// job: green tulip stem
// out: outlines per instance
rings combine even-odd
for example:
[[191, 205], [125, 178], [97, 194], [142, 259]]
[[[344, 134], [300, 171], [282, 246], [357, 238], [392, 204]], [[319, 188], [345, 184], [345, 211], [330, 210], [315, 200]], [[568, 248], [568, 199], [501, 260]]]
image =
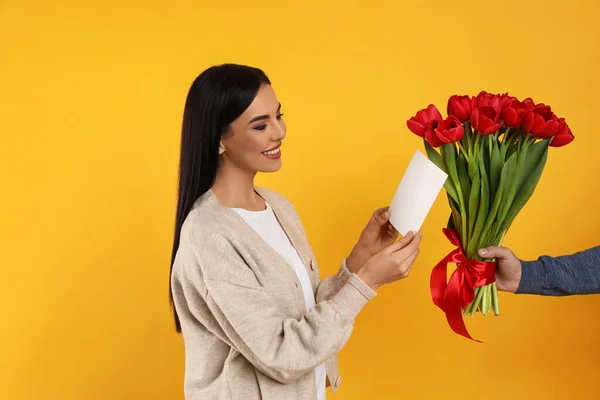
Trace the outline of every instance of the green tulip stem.
[[478, 151], [479, 142], [481, 135], [478, 131], [477, 134], [473, 148], [474, 148], [474, 152], [473, 153], [475, 157], [477, 157]]
[[493, 309], [495, 316], [499, 316], [499, 303], [497, 285], [495, 281], [491, 286], [492, 292], [492, 303]]
[[476, 296], [470, 308], [470, 312], [471, 316], [475, 315], [479, 307], [480, 310], [481, 308], [483, 296], [485, 292], [485, 287], [477, 287], [476, 290]]
[[[530, 140], [527, 136], [523, 135], [521, 139], [521, 145], [519, 149], [519, 152], [521, 152], [530, 144]], [[535, 138], [534, 139], [535, 141]]]
[[463, 140], [465, 141], [464, 144], [466, 144], [466, 147], [468, 151], [468, 155], [471, 156], [472, 152], [471, 139], [472, 133], [472, 129], [470, 124], [468, 121], [464, 123], [465, 134]]
[[474, 290], [474, 300], [467, 306], [463, 312], [464, 315], [471, 314], [472, 316], [476, 312], [482, 293], [482, 287], [475, 287]]
[[457, 141], [458, 148], [460, 149], [465, 156], [466, 160], [467, 159], [469, 158], [469, 154], [467, 153], [465, 149], [462, 145], [460, 141]]

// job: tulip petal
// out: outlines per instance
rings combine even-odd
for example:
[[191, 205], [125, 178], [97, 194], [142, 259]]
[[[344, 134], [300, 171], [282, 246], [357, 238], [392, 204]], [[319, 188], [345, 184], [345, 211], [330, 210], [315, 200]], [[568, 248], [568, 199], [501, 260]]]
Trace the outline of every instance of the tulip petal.
[[434, 121], [441, 122], [443, 119], [441, 114], [436, 107], [432, 104], [430, 104], [427, 109], [427, 113], [429, 118], [428, 122], [432, 122]]
[[494, 96], [491, 100], [489, 105], [495, 110], [497, 114], [500, 114], [501, 110], [501, 106], [502, 106], [500, 97], [498, 96]]
[[497, 123], [487, 127], [482, 133], [484, 135], [489, 135], [495, 133], [502, 125], [501, 123]]
[[[553, 138], [550, 144], [550, 146], [555, 147], [561, 147], [566, 145], [570, 143], [574, 140], [574, 136], [571, 131], [569, 127], [565, 125], [564, 129], [557, 135]], [[563, 120], [564, 122], [564, 119], [560, 119]]]
[[418, 136], [423, 137], [424, 135], [425, 130], [425, 126], [424, 126], [413, 118], [411, 118], [411, 119], [407, 121], [407, 125], [410, 130]]
[[443, 132], [436, 128], [434, 131], [435, 135], [439, 140], [441, 142], [445, 144], [450, 143], [451, 141], [451, 139], [447, 137], [446, 137], [445, 133], [449, 133], [449, 131], [443, 131]]
[[475, 108], [474, 108], [471, 115], [470, 120], [473, 129], [478, 130], [479, 128], [479, 109]]
[[522, 129], [529, 134], [531, 131], [534, 123], [534, 119], [533, 112], [531, 111], [527, 111], [522, 115], [520, 124]]
[[518, 117], [517, 111], [514, 108], [510, 107], [508, 107], [504, 109], [503, 114], [504, 123], [508, 126], [513, 127], [517, 127]]
[[427, 141], [431, 146], [436, 148], [441, 146], [443, 144], [440, 140], [436, 135], [433, 130], [429, 129], [427, 131], [426, 129], [424, 136]]
[[571, 133], [571, 135], [561, 135], [554, 137], [554, 138], [550, 144], [551, 147], [561, 147], [571, 143], [574, 139], [574, 137]]

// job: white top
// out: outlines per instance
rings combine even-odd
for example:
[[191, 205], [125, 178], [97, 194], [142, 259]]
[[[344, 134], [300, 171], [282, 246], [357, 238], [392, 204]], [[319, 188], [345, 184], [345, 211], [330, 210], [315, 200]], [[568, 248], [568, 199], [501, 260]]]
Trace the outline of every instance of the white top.
[[[306, 308], [308, 310], [315, 306], [315, 299], [308, 272], [296, 250], [278, 221], [270, 205], [266, 202], [266, 209], [262, 211], [250, 211], [239, 208], [233, 208], [261, 237], [265, 241], [285, 259], [297, 275], [302, 287]], [[321, 364], [315, 368], [315, 372], [317, 392], [317, 400], [326, 400], [326, 374], [325, 365]]]

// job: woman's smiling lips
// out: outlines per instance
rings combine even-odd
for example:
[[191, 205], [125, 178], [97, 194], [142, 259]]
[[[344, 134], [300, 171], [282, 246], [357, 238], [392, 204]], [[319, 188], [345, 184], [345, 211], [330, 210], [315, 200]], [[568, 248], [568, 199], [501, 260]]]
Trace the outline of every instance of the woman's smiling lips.
[[280, 150], [281, 144], [278, 144], [277, 146], [273, 148], [263, 152], [261, 153], [266, 157], [272, 159], [277, 159], [281, 157], [281, 152]]

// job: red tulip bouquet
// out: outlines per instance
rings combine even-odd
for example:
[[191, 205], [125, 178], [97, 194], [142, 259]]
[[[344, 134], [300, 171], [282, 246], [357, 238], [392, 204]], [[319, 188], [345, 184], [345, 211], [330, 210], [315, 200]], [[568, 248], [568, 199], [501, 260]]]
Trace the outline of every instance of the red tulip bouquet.
[[[428, 158], [449, 175], [445, 186], [451, 211], [448, 226], [444, 231], [451, 243], [457, 247], [434, 268], [431, 275], [431, 292], [434, 303], [445, 312], [451, 328], [457, 333], [471, 339], [461, 315], [492, 312], [498, 316], [499, 308], [494, 274], [496, 265], [492, 260], [482, 260], [477, 252], [481, 247], [499, 246], [516, 216], [532, 195], [539, 180], [546, 162], [549, 146], [558, 147], [569, 144], [575, 138], [563, 118], [558, 118], [547, 105], [534, 103], [530, 98], [521, 101], [507, 94], [499, 95], [483, 92], [475, 97], [453, 95], [448, 101], [446, 118], [431, 104], [407, 121], [408, 129], [423, 138]], [[447, 283], [446, 272], [448, 263], [454, 263], [458, 266]]]

